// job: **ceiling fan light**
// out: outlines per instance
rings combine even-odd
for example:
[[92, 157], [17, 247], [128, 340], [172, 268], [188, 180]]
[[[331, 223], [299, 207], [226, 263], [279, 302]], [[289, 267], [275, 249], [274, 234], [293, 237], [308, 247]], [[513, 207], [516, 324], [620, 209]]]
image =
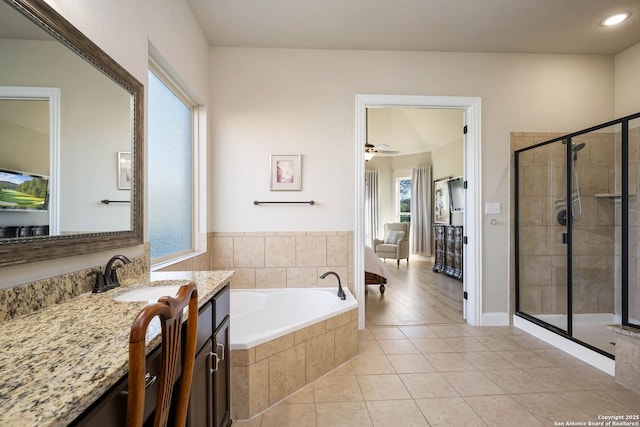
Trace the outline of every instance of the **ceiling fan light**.
[[630, 16], [630, 12], [623, 12], [625, 13], [621, 13], [610, 16], [604, 19], [601, 23], [602, 26], [614, 26], [619, 24], [624, 21]]

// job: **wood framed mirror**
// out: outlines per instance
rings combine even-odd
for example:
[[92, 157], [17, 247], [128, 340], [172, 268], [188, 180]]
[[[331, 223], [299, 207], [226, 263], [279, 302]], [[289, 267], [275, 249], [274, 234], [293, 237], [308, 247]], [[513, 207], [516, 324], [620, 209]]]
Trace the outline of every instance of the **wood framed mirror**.
[[143, 85], [43, 0], [0, 0], [0, 113], [0, 267], [143, 244]]

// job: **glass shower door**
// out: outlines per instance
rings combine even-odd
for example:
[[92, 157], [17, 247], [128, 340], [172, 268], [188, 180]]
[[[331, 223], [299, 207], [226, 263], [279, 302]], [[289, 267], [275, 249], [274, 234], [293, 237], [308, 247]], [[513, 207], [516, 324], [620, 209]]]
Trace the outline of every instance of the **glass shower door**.
[[640, 112], [631, 116], [612, 121], [515, 151], [516, 192], [515, 207], [515, 239], [516, 261], [515, 271], [516, 315], [569, 338], [606, 356], [615, 358], [615, 332], [608, 326], [621, 325], [640, 328], [640, 199]]
[[616, 236], [616, 225], [621, 223], [621, 160], [620, 151], [621, 125], [616, 125], [576, 136], [571, 139], [569, 150], [569, 160], [571, 164], [572, 194], [571, 222], [572, 231], [571, 260], [572, 336], [585, 343], [610, 354], [615, 352], [613, 332], [607, 329], [607, 324], [620, 323], [619, 316], [616, 323], [615, 307], [621, 307], [615, 303], [615, 295], [621, 291], [621, 280], [619, 272], [621, 271], [621, 235]]
[[640, 118], [630, 120], [628, 134], [629, 138], [628, 153], [628, 190], [629, 194], [628, 203], [628, 252], [627, 257], [628, 273], [626, 296], [627, 304], [622, 306], [627, 307], [627, 322], [640, 328], [640, 276], [637, 271], [640, 267], [640, 203], [639, 199], [640, 187]]
[[567, 295], [567, 245], [562, 242], [566, 240], [567, 231], [566, 174], [566, 149], [561, 140], [552, 143], [534, 147], [517, 153], [518, 189], [517, 207], [518, 213], [517, 240], [518, 251], [517, 268], [519, 291], [517, 311], [533, 317], [567, 333], [568, 324]]

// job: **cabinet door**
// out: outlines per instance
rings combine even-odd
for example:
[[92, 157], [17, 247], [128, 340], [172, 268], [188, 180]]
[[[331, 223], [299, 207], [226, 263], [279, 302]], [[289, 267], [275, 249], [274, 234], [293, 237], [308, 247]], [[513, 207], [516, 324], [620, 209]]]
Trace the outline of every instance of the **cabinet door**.
[[201, 350], [196, 356], [190, 396], [188, 419], [188, 425], [191, 427], [204, 427], [213, 425], [213, 381], [211, 371], [213, 367], [211, 354], [213, 350], [212, 340], [210, 338]]
[[126, 395], [128, 384], [125, 378], [115, 387], [113, 391], [106, 394], [84, 414], [74, 421], [70, 426], [77, 427], [119, 427], [124, 425], [126, 421], [127, 403], [127, 395]]
[[231, 421], [230, 416], [230, 397], [231, 393], [230, 386], [230, 373], [231, 369], [229, 343], [229, 317], [228, 316], [216, 330], [214, 340], [214, 352], [219, 356], [219, 362], [217, 368], [213, 373], [214, 391], [213, 414], [214, 412], [214, 426], [218, 427], [230, 425]]
[[[128, 380], [126, 376], [120, 380], [112, 390], [106, 393], [91, 407], [70, 425], [74, 427], [82, 426], [97, 427], [121, 427], [126, 423], [127, 405]], [[159, 347], [150, 353], [147, 357], [146, 365], [144, 418], [145, 422], [150, 420], [152, 423], [156, 407], [159, 384], [159, 379], [162, 371], [161, 360], [161, 348]]]

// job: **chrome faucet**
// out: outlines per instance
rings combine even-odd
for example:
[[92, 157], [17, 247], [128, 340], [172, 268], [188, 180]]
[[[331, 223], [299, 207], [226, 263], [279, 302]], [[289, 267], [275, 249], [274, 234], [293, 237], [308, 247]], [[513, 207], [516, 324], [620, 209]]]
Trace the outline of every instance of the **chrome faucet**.
[[124, 265], [132, 263], [125, 255], [115, 255], [106, 264], [104, 273], [98, 271], [94, 272], [96, 279], [92, 293], [101, 293], [120, 286], [117, 274], [117, 266], [114, 265], [116, 261], [121, 261]]
[[341, 281], [339, 275], [332, 271], [328, 271], [330, 272], [326, 272], [320, 276], [321, 279], [325, 279], [328, 275], [333, 275], [337, 278], [338, 282], [338, 291], [337, 296], [342, 300], [346, 300], [346, 295], [341, 285]]

